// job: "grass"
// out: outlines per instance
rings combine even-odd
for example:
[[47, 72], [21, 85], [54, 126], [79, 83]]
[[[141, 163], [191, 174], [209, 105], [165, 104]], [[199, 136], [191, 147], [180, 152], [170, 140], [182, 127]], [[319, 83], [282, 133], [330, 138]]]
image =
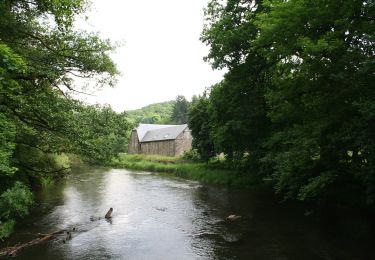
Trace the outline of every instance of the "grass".
[[211, 165], [207, 163], [201, 163], [189, 161], [181, 157], [172, 157], [155, 155], [127, 154], [120, 154], [118, 157], [113, 159], [110, 166], [121, 168], [125, 168], [129, 169], [172, 174], [176, 176], [188, 179], [195, 180], [205, 183], [241, 187], [248, 187], [258, 183], [257, 179], [254, 175], [226, 169], [221, 169], [216, 166]]

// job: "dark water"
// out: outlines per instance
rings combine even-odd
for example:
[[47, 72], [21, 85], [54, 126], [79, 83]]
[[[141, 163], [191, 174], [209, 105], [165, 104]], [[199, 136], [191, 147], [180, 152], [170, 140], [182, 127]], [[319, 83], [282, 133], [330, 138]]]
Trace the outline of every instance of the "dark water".
[[[36, 211], [20, 225], [15, 235], [7, 243], [12, 246], [16, 241], [27, 241], [34, 238], [36, 233], [46, 233], [65, 228], [76, 228], [72, 240], [63, 243], [64, 235], [44, 244], [29, 248], [21, 252], [18, 259], [183, 259], [375, 259], [374, 241], [371, 236], [373, 226], [359, 218], [350, 217], [350, 224], [345, 216], [324, 221], [318, 220], [314, 213], [294, 205], [287, 205], [267, 196], [261, 192], [253, 192], [206, 186], [190, 181], [159, 176], [143, 172], [113, 169], [88, 169], [75, 172], [62, 182], [46, 188], [37, 195], [38, 206]], [[110, 207], [114, 208], [112, 220], [96, 219], [103, 216]], [[229, 214], [242, 215], [241, 220], [234, 222], [224, 221]], [[90, 216], [96, 220], [90, 222]]]

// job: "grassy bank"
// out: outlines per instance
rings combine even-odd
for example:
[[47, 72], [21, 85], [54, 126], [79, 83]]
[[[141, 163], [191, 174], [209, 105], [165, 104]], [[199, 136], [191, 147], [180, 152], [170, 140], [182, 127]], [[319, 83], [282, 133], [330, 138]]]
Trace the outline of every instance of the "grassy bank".
[[125, 168], [129, 169], [147, 171], [172, 174], [179, 177], [195, 180], [205, 183], [242, 187], [249, 187], [259, 182], [253, 175], [225, 169], [221, 169], [208, 163], [203, 163], [193, 162], [180, 157], [171, 157], [155, 155], [125, 154], [120, 154], [118, 158], [114, 158], [111, 163], [111, 166], [121, 168]]

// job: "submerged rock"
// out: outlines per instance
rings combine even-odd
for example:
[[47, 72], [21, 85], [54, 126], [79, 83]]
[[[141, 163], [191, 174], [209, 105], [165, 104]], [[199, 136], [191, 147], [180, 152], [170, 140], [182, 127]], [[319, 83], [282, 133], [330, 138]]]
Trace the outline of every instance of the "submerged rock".
[[165, 207], [154, 207], [155, 209], [159, 211], [163, 211], [163, 212], [167, 210], [167, 208]]
[[242, 238], [243, 237], [239, 234], [226, 234], [222, 236], [223, 240], [229, 243], [234, 243], [239, 242]]
[[230, 215], [226, 218], [226, 220], [231, 221], [235, 221], [240, 219], [241, 218], [243, 217], [236, 215], [232, 214]]

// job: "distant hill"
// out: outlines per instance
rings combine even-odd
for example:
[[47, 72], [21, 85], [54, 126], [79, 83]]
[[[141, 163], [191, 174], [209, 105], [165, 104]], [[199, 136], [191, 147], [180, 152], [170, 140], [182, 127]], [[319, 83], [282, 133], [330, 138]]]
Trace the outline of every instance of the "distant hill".
[[148, 105], [139, 109], [126, 111], [130, 121], [135, 125], [139, 123], [162, 124], [168, 124], [172, 123], [171, 120], [172, 111], [175, 103], [175, 101], [167, 101], [165, 102], [157, 103]]

